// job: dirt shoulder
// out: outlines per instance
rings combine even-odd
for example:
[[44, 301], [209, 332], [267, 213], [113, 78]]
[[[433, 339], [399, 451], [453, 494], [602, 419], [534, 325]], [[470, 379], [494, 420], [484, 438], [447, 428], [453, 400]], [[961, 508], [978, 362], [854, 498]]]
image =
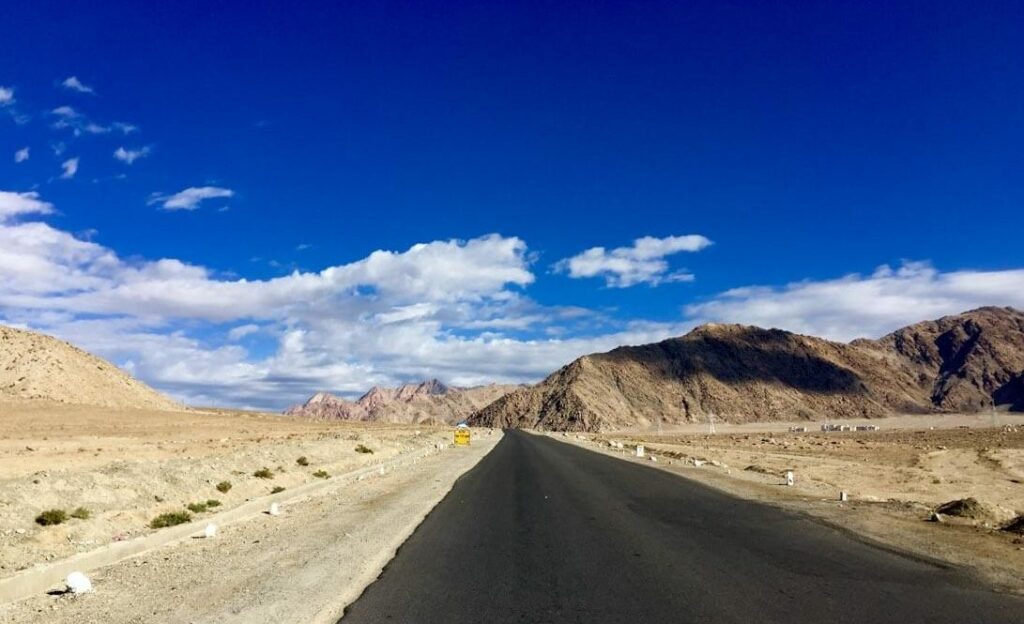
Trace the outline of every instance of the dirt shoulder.
[[223, 527], [214, 539], [193, 539], [163, 547], [91, 573], [96, 592], [83, 595], [42, 595], [0, 607], [0, 623], [107, 622], [225, 623], [334, 622], [367, 585], [372, 582], [403, 541], [450, 489], [458, 477], [478, 462], [500, 440], [500, 434], [476, 439], [470, 448], [450, 448], [395, 471], [339, 487], [335, 491], [283, 506], [281, 516], [264, 515]]
[[[1017, 426], [977, 429], [944, 428], [932, 422], [927, 428], [835, 433], [777, 431], [758, 433], [749, 430], [712, 435], [631, 433], [555, 436], [609, 454], [679, 474], [741, 497], [769, 503], [823, 521], [864, 541], [914, 556], [965, 568], [1001, 590], [1024, 593], [1024, 538], [998, 529], [1010, 519], [1024, 512], [1024, 428]], [[933, 512], [941, 503], [971, 497], [979, 501], [986, 514], [976, 519], [943, 517], [941, 522], [930, 521]], [[634, 457], [636, 443], [645, 445], [647, 458]], [[785, 485], [785, 472], [794, 471], [794, 486]], [[625, 449], [612, 449], [611, 443], [622, 443]], [[840, 502], [840, 492], [846, 492], [849, 500]]]

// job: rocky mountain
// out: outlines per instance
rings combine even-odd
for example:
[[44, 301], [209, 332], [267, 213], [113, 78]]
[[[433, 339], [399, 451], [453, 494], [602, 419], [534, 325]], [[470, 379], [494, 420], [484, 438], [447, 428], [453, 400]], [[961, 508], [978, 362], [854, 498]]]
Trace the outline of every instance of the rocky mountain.
[[518, 386], [489, 385], [470, 388], [452, 388], [435, 379], [416, 384], [406, 384], [396, 388], [373, 387], [355, 402], [324, 392], [317, 393], [302, 405], [293, 406], [285, 411], [287, 415], [329, 420], [373, 421], [401, 423], [450, 424], [464, 419], [476, 410], [496, 400]]
[[619, 348], [607, 353], [584, 356], [557, 371], [535, 386], [511, 392], [470, 416], [471, 424], [587, 431], [678, 423], [706, 422], [709, 414], [728, 422], [879, 417], [897, 413], [945, 411], [974, 411], [988, 408], [993, 400], [1012, 409], [1024, 409], [1024, 313], [1011, 308], [984, 308], [906, 327], [878, 340], [858, 340], [845, 344], [779, 330], [736, 325], [709, 324], [697, 328], [684, 336], [649, 345]]
[[46, 400], [61, 403], [120, 408], [138, 408], [168, 410], [181, 409], [181, 405], [137, 380], [110, 363], [56, 338], [38, 333], [0, 326], [0, 401]]

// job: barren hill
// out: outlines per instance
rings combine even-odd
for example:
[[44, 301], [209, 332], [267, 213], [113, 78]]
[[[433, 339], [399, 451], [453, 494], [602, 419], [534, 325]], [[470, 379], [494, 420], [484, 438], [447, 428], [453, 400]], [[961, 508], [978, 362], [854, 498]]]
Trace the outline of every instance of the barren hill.
[[62, 403], [124, 408], [181, 409], [181, 405], [127, 374], [112, 364], [56, 338], [38, 333], [0, 326], [0, 401], [41, 399]]
[[434, 424], [453, 423], [468, 417], [471, 413], [496, 400], [519, 386], [489, 385], [470, 388], [452, 388], [435, 379], [416, 384], [406, 384], [396, 388], [386, 388], [374, 387], [355, 402], [324, 392], [317, 393], [304, 404], [292, 407], [285, 411], [287, 415], [329, 420], [351, 420], [402, 423], [425, 423]]
[[705, 324], [684, 336], [649, 345], [619, 348], [607, 353], [584, 356], [557, 371], [535, 386], [514, 391], [474, 414], [469, 420], [474, 424], [565, 430], [597, 430], [667, 423], [704, 422], [711, 413], [722, 421], [737, 422], [806, 419], [882, 417], [897, 412], [972, 411], [989, 407], [992, 400], [1020, 410], [1024, 401], [1024, 313], [1010, 308], [985, 308], [907, 327], [877, 340], [859, 340], [846, 344], [779, 330], [736, 325]]

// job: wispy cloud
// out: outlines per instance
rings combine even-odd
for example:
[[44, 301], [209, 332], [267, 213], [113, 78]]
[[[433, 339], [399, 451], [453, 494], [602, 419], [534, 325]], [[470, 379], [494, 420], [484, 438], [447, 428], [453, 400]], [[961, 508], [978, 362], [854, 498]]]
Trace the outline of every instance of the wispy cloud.
[[16, 151], [14, 155], [14, 161], [17, 163], [21, 163], [27, 161], [30, 157], [30, 148], [26, 146], [23, 148]]
[[607, 287], [624, 288], [644, 283], [654, 286], [667, 282], [693, 281], [694, 276], [684, 271], [669, 272], [669, 265], [665, 257], [682, 252], [697, 252], [711, 245], [712, 241], [701, 235], [686, 235], [661, 238], [647, 237], [636, 239], [632, 246], [608, 250], [603, 247], [593, 247], [569, 258], [562, 259], [553, 265], [555, 273], [565, 273], [572, 278], [582, 278], [603, 277]]
[[65, 161], [61, 164], [62, 170], [61, 179], [72, 179], [76, 174], [79, 167], [79, 157], [75, 157]]
[[63, 105], [51, 110], [50, 114], [56, 118], [51, 127], [57, 130], [70, 129], [75, 136], [79, 136], [83, 134], [107, 134], [114, 131], [127, 135], [139, 131], [136, 125], [123, 122], [116, 122], [106, 125], [90, 120], [78, 110], [68, 105]]
[[204, 187], [190, 187], [171, 195], [155, 194], [148, 200], [149, 205], [159, 204], [162, 209], [171, 211], [180, 210], [196, 210], [204, 200], [219, 198], [229, 198], [234, 196], [234, 191], [227, 188], [206, 186]]
[[151, 150], [148, 146], [143, 147], [136, 149], [128, 149], [122, 146], [116, 149], [113, 154], [115, 159], [130, 165], [139, 159], [148, 156]]
[[15, 103], [14, 89], [10, 87], [6, 87], [0, 86], [0, 106], [6, 106]]
[[90, 94], [94, 94], [95, 92], [93, 88], [84, 84], [75, 76], [70, 76], [62, 81], [61, 84], [65, 89], [81, 93]]

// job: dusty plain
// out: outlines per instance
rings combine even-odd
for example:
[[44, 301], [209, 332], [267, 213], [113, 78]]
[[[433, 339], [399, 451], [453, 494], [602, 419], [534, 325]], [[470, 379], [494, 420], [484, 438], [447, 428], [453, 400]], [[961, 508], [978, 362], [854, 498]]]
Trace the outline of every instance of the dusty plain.
[[[313, 473], [340, 474], [448, 440], [450, 429], [365, 423], [317, 422], [267, 414], [221, 410], [154, 411], [60, 405], [38, 401], [0, 403], [0, 579], [27, 568], [155, 531], [147, 525], [159, 514], [186, 510], [186, 505], [215, 499], [221, 506], [191, 515], [196, 519], [233, 508], [246, 501], [269, 496], [274, 488], [292, 488], [322, 479]], [[34, 521], [43, 510], [60, 509], [70, 513], [81, 506], [89, 511], [89, 519], [70, 518], [57, 526], [41, 526]], [[270, 471], [270, 479], [253, 476], [264, 467]], [[230, 491], [220, 492], [216, 486], [222, 482], [231, 483]], [[356, 452], [360, 444], [373, 453]]]
[[[819, 519], [877, 545], [968, 569], [1001, 590], [1024, 593], [1024, 535], [999, 529], [1024, 512], [1024, 415], [1001, 414], [904, 416], [870, 421], [879, 431], [820, 432], [820, 423], [755, 423], [740, 425], [716, 424], [713, 436], [706, 423], [662, 431], [623, 431], [605, 434], [550, 434], [635, 461], [679, 473], [737, 495], [777, 505]], [[983, 509], [974, 519], [942, 515], [935, 521], [932, 513], [944, 502], [975, 497]], [[647, 458], [634, 458], [636, 444], [645, 444]], [[785, 485], [785, 472], [794, 471], [794, 486]], [[789, 432], [791, 426], [807, 426], [808, 432]], [[623, 442], [624, 450], [611, 449], [611, 442]], [[840, 492], [847, 492], [848, 501], [839, 501]], [[864, 424], [853, 420], [842, 423]]]

